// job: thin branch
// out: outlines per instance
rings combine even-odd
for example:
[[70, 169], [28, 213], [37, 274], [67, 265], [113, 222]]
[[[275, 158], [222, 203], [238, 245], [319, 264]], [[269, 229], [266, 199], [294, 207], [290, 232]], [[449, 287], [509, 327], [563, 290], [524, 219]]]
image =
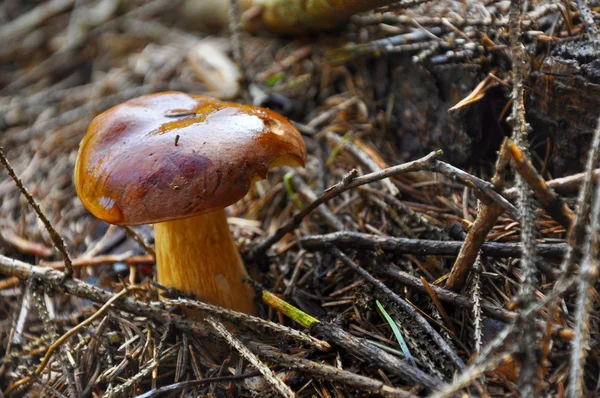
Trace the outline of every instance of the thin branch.
[[515, 167], [521, 176], [533, 191], [542, 206], [548, 213], [551, 217], [557, 221], [567, 229], [569, 229], [575, 217], [573, 212], [552, 189], [548, 187], [541, 175], [539, 175], [529, 160], [521, 150], [512, 141], [507, 144], [514, 162]]
[[258, 372], [251, 372], [246, 374], [240, 375], [224, 376], [207, 378], [196, 380], [191, 380], [172, 384], [148, 391], [140, 395], [135, 396], [135, 398], [152, 398], [160, 396], [167, 393], [172, 393], [176, 391], [198, 386], [205, 384], [220, 383], [229, 383], [262, 375]]
[[[52, 342], [58, 338], [58, 333], [56, 329], [56, 325], [51, 321], [47, 306], [44, 297], [44, 293], [42, 289], [34, 289], [32, 293], [37, 310], [45, 330]], [[73, 368], [69, 362], [67, 356], [67, 352], [71, 352], [71, 348], [68, 343], [60, 345], [61, 368], [66, 378], [71, 398], [81, 396], [81, 391], [78, 391], [74, 376]]]
[[44, 214], [39, 206], [33, 197], [25, 187], [11, 166], [5, 155], [3, 148], [0, 145], [0, 161], [5, 167], [8, 173], [20, 191], [24, 196], [46, 228], [54, 245], [60, 253], [63, 259], [66, 269], [64, 276], [66, 278], [70, 278], [73, 273], [71, 258], [67, 252], [63, 239], [57, 232]]
[[[510, 122], [513, 128], [512, 138], [521, 152], [528, 154], [528, 128], [525, 118], [525, 112], [523, 78], [523, 71], [525, 67], [525, 58], [523, 52], [523, 46], [520, 40], [522, 32], [521, 28], [523, 0], [511, 0], [510, 4], [509, 19], [513, 87], [512, 92], [512, 110]], [[523, 281], [520, 287], [519, 300], [523, 305], [529, 305], [536, 301], [535, 288], [537, 282], [535, 262], [536, 253], [535, 234], [535, 211], [531, 191], [519, 173], [516, 180], [518, 194], [519, 220], [521, 228], [521, 239], [523, 250], [521, 261], [521, 266], [523, 274]], [[537, 382], [538, 371], [537, 366], [538, 362], [536, 353], [535, 332], [532, 328], [522, 327], [522, 336], [519, 340], [519, 348], [523, 356], [522, 360], [523, 364], [520, 374], [519, 386], [521, 395], [527, 397], [534, 395]]]
[[480, 250], [483, 248], [487, 236], [494, 226], [498, 218], [505, 210], [495, 203], [490, 201], [487, 203], [482, 203], [476, 219], [467, 234], [464, 244], [462, 244], [456, 260], [453, 266], [446, 284], [447, 288], [454, 291], [460, 291], [464, 285], [470, 270], [475, 261], [480, 254]]
[[[379, 250], [399, 254], [430, 255], [457, 255], [462, 245], [461, 241], [436, 241], [430, 240], [398, 238], [353, 232], [337, 232], [328, 234], [303, 236], [300, 240], [300, 245], [307, 250], [321, 250], [326, 249], [328, 245], [334, 245], [342, 249], [350, 249], [378, 251]], [[487, 242], [482, 245], [483, 254], [492, 257], [519, 257], [523, 254], [520, 243], [509, 243]], [[540, 256], [550, 259], [561, 259], [567, 249], [567, 244], [537, 244], [537, 251]]]
[[588, 0], [576, 0], [577, 5], [581, 14], [581, 17], [584, 23], [589, 40], [591, 41], [594, 47], [595, 51], [598, 51], [600, 43], [600, 36], [597, 27], [596, 23], [593, 17], [591, 8]]
[[[344, 140], [343, 138], [332, 132], [328, 132], [326, 135], [327, 139], [333, 141], [335, 145], [341, 145], [354, 157], [372, 172], [377, 172], [382, 170], [371, 157], [356, 145], [349, 140]], [[391, 195], [396, 196], [400, 193], [398, 189], [389, 179], [385, 179], [381, 182]]]
[[419, 384], [425, 387], [429, 390], [434, 390], [440, 386], [441, 382], [438, 378], [432, 376], [412, 366], [406, 361], [387, 353], [379, 348], [372, 345], [364, 339], [359, 339], [342, 329], [333, 325], [323, 322], [316, 322], [311, 325], [310, 329], [311, 333], [321, 337], [330, 342], [331, 344], [343, 349], [348, 353], [370, 364], [372, 364], [392, 374], [400, 376], [403, 381], [412, 385]]
[[[0, 255], [0, 274], [13, 276], [23, 280], [34, 278], [42, 283], [44, 287], [53, 291], [61, 292], [103, 304], [112, 299], [115, 295], [103, 289], [76, 279], [63, 280], [64, 274], [49, 268], [36, 266]], [[114, 307], [121, 310], [141, 316], [145, 316], [157, 322], [163, 323], [170, 322], [180, 330], [196, 334], [200, 336], [207, 336], [213, 334], [201, 323], [185, 319], [181, 316], [172, 314], [153, 305], [132, 298], [124, 297], [114, 302]]]
[[441, 150], [436, 152], [432, 152], [424, 157], [414, 161], [392, 167], [376, 172], [356, 177], [357, 171], [353, 170], [346, 175], [342, 181], [326, 190], [319, 198], [294, 215], [292, 219], [279, 228], [276, 232], [266, 238], [253, 249], [249, 256], [251, 260], [259, 258], [265, 254], [268, 249], [285, 235], [293, 230], [301, 223], [304, 218], [320, 205], [329, 201], [344, 192], [362, 185], [367, 184], [404, 173], [424, 170], [430, 168], [433, 161], [442, 154]]
[[476, 189], [496, 203], [511, 214], [514, 218], [518, 216], [518, 211], [509, 201], [496, 191], [495, 185], [491, 183], [478, 178], [464, 171], [444, 162], [437, 160], [439, 161], [434, 162], [434, 170], [439, 173], [444, 175], [451, 179], [459, 181], [471, 188]]
[[[596, 277], [594, 270], [598, 268], [596, 251], [600, 219], [600, 184], [597, 183], [595, 203], [592, 215], [592, 226], [588, 234], [586, 246], [581, 266], [578, 284], [578, 294], [576, 304], [576, 311], [575, 338], [573, 342], [570, 361], [568, 396], [574, 398], [583, 395], [583, 388], [584, 366], [588, 348], [586, 344], [589, 338], [589, 320], [591, 303], [588, 290], [593, 286], [593, 281]], [[569, 233], [569, 241], [574, 247], [576, 252], [580, 245], [580, 237], [583, 233], [587, 210], [587, 200], [593, 184], [591, 171], [593, 166], [598, 164], [600, 156], [600, 118], [589, 152], [585, 179], [579, 195], [579, 204], [575, 221]], [[566, 272], [571, 264], [564, 264]]]
[[[53, 291], [61, 292], [104, 304], [112, 298], [114, 294], [97, 287], [76, 279], [68, 279], [61, 285], [63, 273], [47, 268], [35, 266], [0, 255], [0, 274], [10, 275], [22, 279], [33, 278], [43, 283], [44, 287]], [[336, 368], [293, 356], [288, 356], [272, 349], [268, 352], [261, 344], [259, 355], [290, 368], [322, 378], [326, 378], [364, 391], [381, 392], [383, 396], [404, 398], [414, 396], [401, 390], [386, 385], [379, 381]], [[205, 325], [197, 321], [185, 319], [181, 316], [169, 312], [151, 304], [142, 302], [128, 297], [123, 297], [112, 304], [116, 308], [140, 316], [144, 316], [163, 325], [171, 324], [182, 331], [194, 334], [198, 336], [219, 338], [214, 332], [207, 330]], [[245, 343], [252, 349], [256, 348], [258, 343], [249, 342]], [[388, 356], [384, 361], [389, 361], [394, 356]], [[440, 382], [435, 380], [431, 385], [435, 385]], [[419, 376], [411, 378], [411, 380], [418, 380]], [[424, 374], [418, 370], [419, 374]]]
[[[586, 176], [587, 172], [583, 172], [568, 176], [546, 181], [547, 186], [557, 192], [558, 194], [565, 195], [571, 194], [579, 191]], [[513, 201], [517, 196], [517, 190], [515, 186], [514, 188], [507, 189], [503, 192], [503, 196]], [[600, 178], [600, 169], [594, 168], [588, 172], [590, 172], [592, 178], [596, 179]], [[590, 146], [590, 150], [594, 149]]]
[[154, 261], [156, 261], [156, 254], [154, 249], [150, 245], [146, 243], [142, 237], [131, 228], [127, 226], [122, 226], [122, 228], [126, 231], [128, 235], [134, 239], [142, 248], [147, 253], [151, 256]]
[[[219, 317], [235, 324], [241, 323], [255, 327], [259, 327], [272, 330], [285, 336], [297, 341], [297, 342], [309, 345], [321, 351], [326, 351], [331, 348], [328, 342], [320, 340], [294, 329], [260, 318], [198, 301], [194, 301], [185, 299], [174, 299], [166, 301], [162, 301], [160, 305], [166, 305], [183, 306], [200, 310]], [[169, 294], [164, 295], [169, 296]]]
[[223, 324], [213, 318], [209, 317], [206, 320], [217, 332], [219, 334], [247, 360], [258, 369], [265, 378], [265, 379], [278, 393], [287, 398], [291, 398], [295, 397], [294, 392], [282, 381], [244, 345], [241, 341], [237, 339], [227, 330]]
[[[487, 236], [494, 226], [498, 217], [503, 213], [503, 208], [497, 203], [490, 200], [486, 197], [481, 197], [479, 204], [477, 217], [473, 224], [469, 230], [448, 278], [446, 285], [450, 290], [459, 291], [463, 287], [468, 275], [476, 260], [480, 255], [481, 248], [484, 243]], [[506, 166], [509, 160], [509, 156], [505, 139], [501, 145], [499, 154], [496, 163], [496, 170], [492, 181], [496, 190], [500, 190], [504, 182]]]
[[10, 36], [21, 36], [31, 31], [48, 19], [69, 9], [75, 2], [75, 0], [52, 0], [41, 4], [30, 11], [4, 24], [0, 29], [0, 37], [7, 41], [16, 39]]
[[244, 54], [243, 36], [243, 27], [241, 21], [239, 0], [230, 0], [229, 15], [229, 27], [233, 44], [233, 52], [234, 58], [239, 70], [241, 78], [239, 83], [243, 93], [247, 96], [248, 92], [249, 77], [246, 70]]
[[482, 267], [481, 260], [481, 256], [477, 256], [474, 266], [474, 273], [472, 281], [472, 288], [473, 306], [472, 306], [474, 330], [473, 335], [473, 343], [476, 353], [479, 354], [482, 346], [482, 337], [483, 333], [482, 326], [482, 319], [481, 286], [481, 279], [480, 274]]
[[380, 396], [390, 398], [415, 398], [416, 396], [399, 388], [392, 387], [380, 381], [363, 376], [341, 369], [316, 362], [311, 361], [301, 357], [281, 353], [269, 346], [253, 341], [247, 341], [246, 345], [261, 357], [286, 368], [293, 369], [303, 373], [318, 377], [339, 384]]
[[570, 362], [568, 397], [573, 398], [580, 397], [585, 395], [584, 389], [585, 363], [589, 348], [590, 330], [590, 314], [593, 309], [592, 298], [594, 294], [593, 286], [597, 276], [598, 258], [597, 253], [598, 235], [600, 232], [600, 183], [596, 190], [594, 206], [592, 213], [592, 225], [588, 234], [587, 238], [585, 254], [582, 260], [579, 275], [578, 289], [575, 310], [575, 326], [574, 324], [575, 337], [572, 343], [572, 348]]
[[494, 369], [504, 362], [510, 360], [512, 357], [512, 352], [507, 352], [500, 355], [493, 356], [491, 360], [469, 368], [468, 371], [463, 372], [456, 380], [453, 384], [445, 386], [429, 396], [429, 398], [443, 398], [452, 397], [459, 390], [468, 386], [469, 384], [489, 370]]
[[[505, 356], [497, 354], [491, 355], [497, 350], [501, 349], [505, 343], [508, 337], [514, 335], [516, 329], [521, 325], [526, 323], [541, 310], [558, 297], [565, 293], [575, 283], [575, 279], [572, 278], [565, 281], [542, 299], [532, 304], [523, 310], [513, 322], [505, 327], [494, 339], [485, 346], [477, 357], [471, 361], [469, 365], [458, 378], [456, 378], [453, 382], [439, 388], [436, 393], [429, 397], [447, 397], [465, 387], [488, 369], [494, 368], [498, 363], [498, 359]], [[510, 351], [505, 355], [510, 355]]]

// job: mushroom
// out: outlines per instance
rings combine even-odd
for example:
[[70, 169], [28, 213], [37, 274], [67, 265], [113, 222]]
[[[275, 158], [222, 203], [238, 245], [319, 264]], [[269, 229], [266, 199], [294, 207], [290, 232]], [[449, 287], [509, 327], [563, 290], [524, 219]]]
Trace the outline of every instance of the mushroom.
[[304, 166], [307, 151], [300, 134], [287, 119], [267, 109], [216, 100], [208, 97], [177, 92], [165, 92], [141, 96], [116, 106], [97, 116], [91, 123], [79, 149], [74, 178], [76, 189], [83, 204], [93, 215], [112, 224], [123, 225], [154, 224], [157, 262], [157, 281], [165, 286], [175, 288], [216, 305], [248, 313], [254, 313], [253, 289], [243, 281], [246, 271], [230, 231], [224, 208], [245, 197], [254, 179], [265, 178], [269, 168], [281, 165]]

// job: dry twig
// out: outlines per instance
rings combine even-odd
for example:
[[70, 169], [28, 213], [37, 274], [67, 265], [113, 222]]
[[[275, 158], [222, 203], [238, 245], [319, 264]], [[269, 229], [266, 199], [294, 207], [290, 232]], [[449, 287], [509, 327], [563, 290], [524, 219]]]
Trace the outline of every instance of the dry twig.
[[255, 247], [250, 255], [250, 259], [256, 259], [264, 255], [269, 248], [286, 234], [294, 230], [308, 214], [322, 204], [327, 202], [342, 193], [346, 191], [357, 187], [363, 185], [401, 174], [428, 169], [435, 158], [441, 155], [441, 151], [436, 152], [432, 152], [423, 158], [362, 176], [356, 178], [356, 169], [346, 175], [342, 181], [326, 190], [319, 198], [294, 215], [292, 219], [279, 228], [276, 232], [266, 238]]
[[71, 259], [66, 249], [63, 239], [54, 228], [41, 209], [33, 197], [25, 187], [14, 171], [5, 155], [3, 148], [0, 146], [0, 161], [3, 165], [19, 190], [25, 197], [40, 219], [48, 232], [53, 243], [63, 258], [66, 269], [64, 276], [69, 279], [72, 275], [73, 271]]
[[268, 382], [278, 393], [287, 398], [295, 397], [294, 392], [284, 383], [264, 364], [251, 352], [246, 347], [242, 342], [234, 337], [225, 327], [225, 326], [213, 318], [210, 317], [205, 320], [233, 347], [247, 360], [258, 369]]

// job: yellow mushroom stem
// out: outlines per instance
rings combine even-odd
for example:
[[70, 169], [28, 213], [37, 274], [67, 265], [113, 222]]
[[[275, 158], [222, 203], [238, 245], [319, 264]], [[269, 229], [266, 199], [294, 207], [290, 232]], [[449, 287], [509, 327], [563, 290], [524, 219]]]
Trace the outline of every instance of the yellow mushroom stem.
[[249, 314], [255, 313], [253, 298], [255, 293], [249, 284], [242, 282], [247, 273], [230, 231], [224, 210], [218, 210], [197, 216], [183, 219], [154, 224], [157, 264], [157, 281], [164, 286], [174, 288], [195, 296], [202, 301]]

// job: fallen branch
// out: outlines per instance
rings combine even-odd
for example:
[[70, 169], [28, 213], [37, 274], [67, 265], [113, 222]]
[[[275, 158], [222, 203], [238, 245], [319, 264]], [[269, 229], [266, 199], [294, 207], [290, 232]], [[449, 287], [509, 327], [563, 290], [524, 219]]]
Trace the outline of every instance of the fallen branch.
[[[328, 245], [334, 245], [341, 249], [369, 250], [373, 251], [382, 250], [388, 252], [399, 254], [428, 255], [443, 255], [454, 256], [458, 254], [462, 245], [461, 241], [440, 241], [387, 237], [354, 232], [337, 232], [328, 234], [307, 236], [300, 238], [300, 243], [303, 248], [314, 251], [327, 249]], [[487, 242], [482, 245], [483, 254], [492, 257], [521, 257], [521, 249], [520, 243], [507, 243]], [[537, 253], [544, 258], [560, 260], [566, 251], [567, 244], [562, 243], [554, 244], [537, 244]]]

